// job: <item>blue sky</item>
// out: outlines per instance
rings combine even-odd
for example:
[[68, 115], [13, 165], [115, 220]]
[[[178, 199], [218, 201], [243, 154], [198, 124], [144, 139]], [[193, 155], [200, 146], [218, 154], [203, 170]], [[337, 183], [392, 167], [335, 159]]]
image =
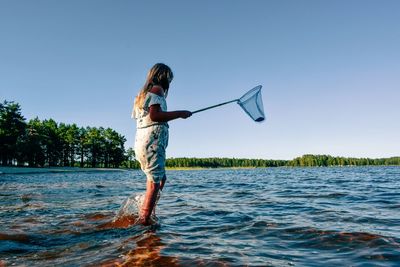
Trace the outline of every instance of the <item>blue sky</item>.
[[267, 119], [264, 123], [255, 123], [235, 104], [197, 114], [186, 120], [178, 120], [170, 123], [170, 140], [167, 157], [193, 156], [198, 157], [234, 157], [288, 159], [308, 153], [363, 157], [387, 157], [400, 155], [400, 104], [400, 1], [222, 1], [40, 1], [22, 1], [0, 0], [0, 100], [13, 100], [21, 104], [23, 113], [28, 120], [38, 115], [40, 119], [52, 118], [59, 122], [76, 123], [80, 126], [96, 126], [111, 127], [127, 137], [126, 148], [134, 145], [135, 123], [130, 117], [133, 98], [144, 82], [147, 71], [154, 63], [163, 62], [171, 66], [175, 75], [167, 101], [170, 110], [177, 109], [195, 110], [210, 105], [237, 98], [256, 85], [263, 84], [263, 98]]

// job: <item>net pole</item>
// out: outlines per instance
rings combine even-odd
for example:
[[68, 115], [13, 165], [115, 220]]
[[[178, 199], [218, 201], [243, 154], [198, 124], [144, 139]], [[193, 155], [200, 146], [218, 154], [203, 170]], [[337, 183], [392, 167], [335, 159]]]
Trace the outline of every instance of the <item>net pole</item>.
[[233, 100], [225, 102], [211, 106], [201, 109], [197, 110], [192, 112], [192, 114], [204, 111], [210, 109], [215, 108], [220, 106], [225, 105], [230, 103], [239, 101], [239, 99], [234, 99], [236, 100]]

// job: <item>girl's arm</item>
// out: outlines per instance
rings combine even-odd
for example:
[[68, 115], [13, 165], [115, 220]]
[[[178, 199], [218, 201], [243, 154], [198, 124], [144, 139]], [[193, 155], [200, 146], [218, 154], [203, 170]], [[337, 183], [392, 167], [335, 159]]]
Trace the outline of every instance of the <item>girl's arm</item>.
[[159, 122], [167, 122], [174, 119], [181, 118], [185, 119], [191, 116], [193, 114], [189, 111], [185, 110], [172, 111], [166, 112], [162, 111], [160, 105], [156, 104], [150, 106], [150, 118], [152, 121]]
[[[152, 121], [159, 122], [167, 122], [174, 119], [181, 118], [185, 119], [191, 116], [192, 114], [191, 112], [186, 110], [182, 110], [166, 112], [162, 111], [160, 105], [156, 104], [150, 106], [150, 118]], [[165, 97], [164, 96], [164, 90], [159, 86], [155, 86], [149, 91], [157, 95]]]

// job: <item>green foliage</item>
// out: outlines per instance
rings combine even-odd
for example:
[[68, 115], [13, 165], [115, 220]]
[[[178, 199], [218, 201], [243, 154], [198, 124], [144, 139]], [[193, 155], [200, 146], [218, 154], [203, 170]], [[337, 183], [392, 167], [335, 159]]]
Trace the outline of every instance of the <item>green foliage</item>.
[[400, 165], [400, 157], [384, 158], [379, 159], [361, 158], [354, 158], [334, 157], [327, 155], [304, 155], [294, 159], [288, 162], [287, 166], [310, 167], [335, 166], [358, 166], [379, 165]]
[[166, 167], [177, 168], [188, 168], [192, 167], [213, 168], [220, 168], [243, 167], [273, 167], [286, 166], [287, 161], [283, 160], [274, 160], [252, 159], [248, 159], [226, 158], [171, 158], [166, 160]]
[[29, 121], [25, 132], [20, 139], [24, 140], [21, 142], [19, 150], [21, 155], [18, 159], [18, 164], [22, 165], [26, 163], [30, 166], [44, 166], [46, 161], [46, 151], [47, 145], [46, 143], [47, 139], [46, 137], [43, 123], [36, 117], [35, 119]]
[[172, 168], [190, 168], [194, 167], [209, 168], [220, 168], [243, 167], [280, 167], [284, 166], [291, 167], [317, 167], [340, 166], [357, 166], [380, 165], [400, 165], [400, 157], [384, 158], [380, 159], [358, 158], [354, 158], [334, 157], [327, 155], [305, 155], [291, 160], [275, 160], [253, 159], [220, 158], [169, 158], [166, 162], [166, 166]]
[[25, 118], [21, 114], [21, 109], [18, 103], [11, 102], [5, 101], [2, 103], [0, 103], [0, 161], [2, 165], [11, 165], [18, 155], [17, 150], [18, 146], [21, 141], [20, 139], [24, 132], [26, 127]]
[[20, 105], [6, 101], [0, 105], [0, 165], [26, 165], [34, 167], [49, 166], [77, 166], [79, 161], [79, 166], [84, 167], [120, 167], [126, 159], [124, 145], [126, 138], [110, 128], [106, 129], [93, 127], [80, 128], [75, 124], [58, 123], [52, 119], [42, 121], [37, 118], [33, 119], [26, 123], [20, 112]]
[[140, 166], [139, 162], [135, 160], [135, 154], [134, 149], [130, 148], [129, 147], [126, 153], [126, 160], [123, 164], [123, 167], [127, 168], [138, 169], [140, 168]]

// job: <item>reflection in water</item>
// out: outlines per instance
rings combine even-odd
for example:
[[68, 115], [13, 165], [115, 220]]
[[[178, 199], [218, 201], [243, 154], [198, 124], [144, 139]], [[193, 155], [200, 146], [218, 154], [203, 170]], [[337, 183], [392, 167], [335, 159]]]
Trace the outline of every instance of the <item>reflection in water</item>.
[[0, 233], [0, 241], [14, 241], [24, 243], [28, 243], [29, 241], [29, 236], [25, 234], [10, 234]]
[[125, 215], [127, 216], [123, 216], [115, 218], [114, 218], [110, 221], [97, 226], [97, 229], [104, 229], [123, 228], [127, 228], [138, 223], [138, 216], [130, 215]]
[[110, 260], [99, 264], [104, 267], [113, 266], [175, 266], [179, 266], [177, 257], [164, 256], [160, 255], [161, 249], [166, 246], [162, 243], [160, 238], [154, 233], [148, 232], [142, 236], [131, 238], [129, 242], [136, 240], [136, 247], [125, 254], [121, 259], [115, 260]]

